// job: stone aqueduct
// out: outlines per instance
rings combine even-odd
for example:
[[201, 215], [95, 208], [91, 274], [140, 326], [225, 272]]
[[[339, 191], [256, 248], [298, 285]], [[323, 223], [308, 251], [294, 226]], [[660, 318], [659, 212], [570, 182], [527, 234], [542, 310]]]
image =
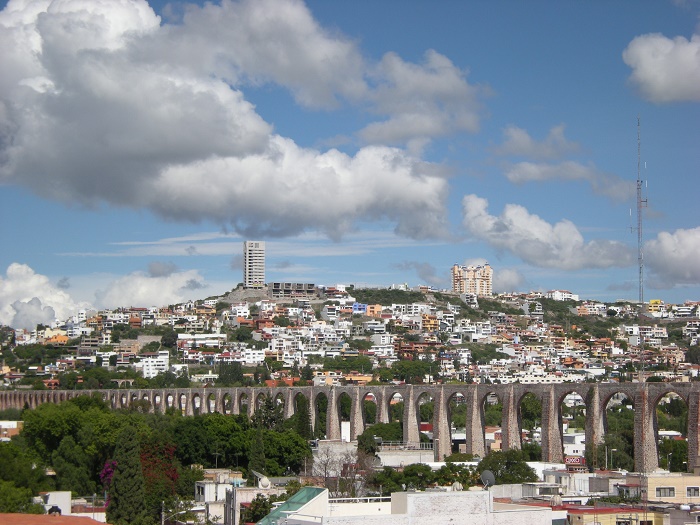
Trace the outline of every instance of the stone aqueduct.
[[520, 403], [526, 394], [534, 394], [542, 403], [542, 459], [546, 462], [563, 462], [562, 403], [568, 394], [579, 394], [584, 401], [586, 409], [586, 446], [602, 444], [606, 426], [606, 408], [613, 395], [624, 394], [634, 405], [634, 458], [636, 471], [649, 472], [658, 467], [656, 406], [666, 394], [675, 393], [684, 400], [688, 408], [688, 471], [700, 466], [700, 382], [685, 383], [574, 383], [535, 385], [512, 384], [508, 385], [436, 385], [297, 387], [210, 388], [194, 389], [48, 391], [21, 390], [0, 392], [0, 409], [34, 407], [47, 403], [59, 403], [78, 396], [98, 394], [115, 409], [127, 408], [136, 401], [149, 401], [145, 406], [152, 410], [164, 411], [169, 408], [178, 408], [186, 415], [215, 412], [238, 415], [244, 409], [250, 417], [264, 397], [270, 395], [284, 404], [285, 418], [294, 415], [297, 396], [302, 395], [309, 401], [311, 414], [317, 413], [319, 399], [324, 394], [327, 399], [326, 438], [341, 439], [340, 399], [345, 394], [351, 399], [350, 430], [353, 440], [365, 429], [364, 399], [371, 399], [377, 404], [376, 422], [389, 422], [390, 401], [398, 394], [404, 401], [403, 428], [404, 441], [410, 444], [419, 444], [419, 407], [426, 394], [434, 401], [433, 419], [434, 456], [436, 460], [451, 453], [451, 439], [449, 419], [450, 401], [459, 398], [467, 407], [466, 442], [467, 452], [483, 457], [485, 453], [484, 420], [484, 404], [488, 395], [496, 395], [503, 405], [502, 424], [503, 449], [520, 448]]

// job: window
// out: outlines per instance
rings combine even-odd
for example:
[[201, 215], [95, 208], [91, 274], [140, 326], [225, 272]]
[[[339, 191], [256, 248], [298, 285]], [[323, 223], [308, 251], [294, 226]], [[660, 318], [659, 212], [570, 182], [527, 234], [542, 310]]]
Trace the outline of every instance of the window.
[[656, 490], [656, 496], [657, 498], [664, 497], [675, 497], [675, 488], [673, 487], [657, 487]]
[[686, 493], [687, 497], [700, 497], [700, 487], [687, 487], [686, 489]]

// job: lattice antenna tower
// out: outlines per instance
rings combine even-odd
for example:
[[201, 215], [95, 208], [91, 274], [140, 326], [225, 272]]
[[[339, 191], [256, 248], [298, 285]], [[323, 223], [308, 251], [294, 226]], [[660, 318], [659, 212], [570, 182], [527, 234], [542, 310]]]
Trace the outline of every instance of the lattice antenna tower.
[[641, 146], [640, 119], [638, 115], [637, 122], [637, 142], [638, 148], [636, 193], [637, 197], [637, 227], [632, 229], [637, 231], [638, 255], [638, 271], [639, 303], [641, 309], [644, 303], [644, 270], [643, 247], [643, 210], [647, 205], [647, 199], [643, 197], [643, 182], [641, 178]]

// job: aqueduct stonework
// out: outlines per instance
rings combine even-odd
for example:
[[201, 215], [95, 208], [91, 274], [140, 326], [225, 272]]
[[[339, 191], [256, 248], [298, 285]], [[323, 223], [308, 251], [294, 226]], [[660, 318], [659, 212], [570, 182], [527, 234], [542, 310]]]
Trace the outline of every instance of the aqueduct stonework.
[[365, 428], [364, 399], [372, 399], [376, 404], [376, 422], [389, 423], [390, 402], [398, 393], [404, 402], [403, 427], [404, 441], [410, 444], [419, 444], [419, 405], [427, 394], [433, 401], [433, 434], [435, 460], [451, 454], [451, 435], [449, 419], [450, 401], [458, 398], [460, 403], [466, 403], [466, 452], [483, 457], [486, 447], [484, 432], [484, 404], [488, 395], [496, 395], [503, 405], [502, 424], [503, 449], [520, 448], [520, 403], [526, 394], [532, 394], [540, 400], [542, 407], [542, 460], [546, 462], [563, 462], [562, 403], [569, 394], [579, 394], [585, 403], [587, 452], [592, 446], [602, 444], [606, 428], [606, 407], [613, 396], [624, 393], [634, 406], [634, 458], [636, 471], [649, 472], [658, 467], [656, 406], [666, 394], [674, 393], [684, 400], [688, 408], [688, 470], [700, 467], [700, 383], [591, 383], [482, 385], [468, 384], [442, 385], [276, 387], [176, 389], [137, 389], [62, 391], [20, 390], [0, 392], [0, 410], [11, 408], [34, 408], [45, 403], [58, 403], [82, 395], [99, 395], [115, 409], [128, 408], [133, 402], [142, 402], [146, 409], [162, 411], [175, 407], [187, 415], [215, 412], [238, 415], [243, 409], [251, 417], [262, 400], [269, 395], [283, 403], [285, 417], [291, 417], [295, 411], [297, 396], [303, 395], [308, 401], [312, 415], [318, 410], [318, 401], [324, 395], [327, 400], [326, 435], [327, 439], [341, 439], [341, 417], [340, 412], [341, 396], [348, 395], [351, 401], [350, 420], [351, 439], [355, 439]]

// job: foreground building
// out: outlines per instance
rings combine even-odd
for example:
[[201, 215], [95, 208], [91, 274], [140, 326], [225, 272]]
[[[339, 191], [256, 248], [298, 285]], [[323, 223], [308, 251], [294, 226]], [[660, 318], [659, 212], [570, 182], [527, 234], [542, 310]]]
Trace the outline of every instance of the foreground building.
[[288, 525], [316, 525], [320, 523], [331, 525], [409, 525], [429, 523], [435, 525], [465, 523], [472, 525], [513, 525], [526, 523], [530, 525], [552, 525], [554, 516], [551, 508], [495, 502], [491, 493], [483, 490], [471, 491], [400, 492], [392, 494], [390, 498], [359, 498], [352, 500], [329, 500], [328, 490], [315, 487], [305, 487], [261, 521], [258, 525], [272, 525], [280, 523]]

